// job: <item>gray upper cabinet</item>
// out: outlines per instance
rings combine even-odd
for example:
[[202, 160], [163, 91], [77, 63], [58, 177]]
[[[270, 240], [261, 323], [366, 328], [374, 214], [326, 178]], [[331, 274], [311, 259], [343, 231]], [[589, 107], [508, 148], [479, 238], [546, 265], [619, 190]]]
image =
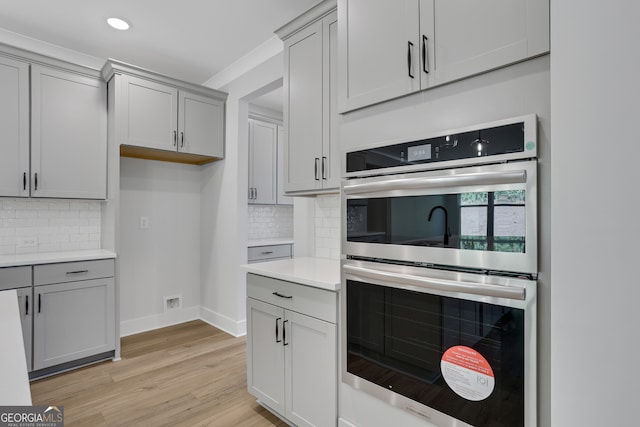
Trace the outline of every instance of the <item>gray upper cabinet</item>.
[[103, 69], [103, 75], [109, 83], [109, 90], [114, 100], [114, 107], [109, 113], [115, 127], [114, 136], [114, 144], [120, 147], [121, 156], [196, 164], [204, 164], [224, 157], [224, 118], [226, 94], [212, 89], [174, 79], [116, 61], [109, 60]]
[[223, 135], [224, 125], [224, 102], [218, 99], [214, 99], [186, 91], [182, 89], [179, 93], [178, 122], [178, 130], [179, 142], [178, 151], [188, 153], [220, 158], [224, 157]]
[[122, 143], [127, 145], [144, 147], [148, 148], [177, 151], [178, 89], [136, 77], [125, 75], [122, 79], [122, 93], [125, 100], [122, 104], [122, 127], [124, 131], [122, 138]]
[[106, 199], [107, 114], [106, 85], [97, 71], [50, 59], [28, 52], [6, 47], [0, 59], [0, 129], [4, 141], [0, 146], [0, 196], [11, 197], [35, 197], [81, 199]]
[[35, 197], [98, 199], [106, 199], [107, 134], [106, 85], [101, 78], [95, 78], [33, 64], [31, 72], [32, 100], [31, 131], [31, 195]]
[[15, 197], [27, 197], [29, 193], [28, 181], [29, 177], [29, 67], [28, 63], [6, 58], [0, 57], [0, 116], [0, 130], [3, 136], [0, 146], [0, 196]]
[[278, 125], [249, 118], [249, 191], [248, 198], [250, 204], [277, 204], [277, 127]]
[[549, 51], [549, 0], [489, 0], [481, 2], [470, 0], [388, 0], [371, 3], [366, 0], [339, 0], [339, 29], [340, 89], [339, 108], [342, 113], [464, 78], [543, 54]]
[[276, 32], [284, 42], [284, 92], [285, 96], [284, 109], [284, 188], [288, 195], [320, 193], [330, 191], [336, 191], [339, 187], [339, 154], [337, 144], [337, 88], [336, 84], [337, 70], [337, 14], [335, 10], [335, 1], [324, 1]]

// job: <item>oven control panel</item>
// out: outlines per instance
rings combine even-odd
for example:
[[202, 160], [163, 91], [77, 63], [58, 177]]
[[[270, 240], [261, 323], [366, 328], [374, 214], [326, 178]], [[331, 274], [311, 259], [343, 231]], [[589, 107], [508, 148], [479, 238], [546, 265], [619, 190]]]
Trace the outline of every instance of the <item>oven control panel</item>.
[[522, 158], [529, 158], [536, 157], [535, 125], [536, 121], [535, 115], [525, 117], [510, 123], [503, 121], [499, 125], [467, 129], [433, 137], [349, 152], [346, 155], [346, 174], [406, 166], [443, 162], [460, 161], [467, 163], [486, 163], [496, 156], [513, 155]]

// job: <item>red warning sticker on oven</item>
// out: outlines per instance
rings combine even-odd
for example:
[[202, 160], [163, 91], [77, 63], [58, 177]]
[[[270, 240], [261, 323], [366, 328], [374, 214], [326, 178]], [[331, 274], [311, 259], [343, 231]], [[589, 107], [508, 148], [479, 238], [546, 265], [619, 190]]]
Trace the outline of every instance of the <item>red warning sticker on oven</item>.
[[455, 346], [449, 348], [443, 355], [441, 359], [441, 372], [447, 384], [455, 393], [464, 398], [471, 401], [480, 401], [485, 399], [490, 396], [494, 389], [495, 381], [493, 370], [486, 359], [474, 349], [464, 346]]

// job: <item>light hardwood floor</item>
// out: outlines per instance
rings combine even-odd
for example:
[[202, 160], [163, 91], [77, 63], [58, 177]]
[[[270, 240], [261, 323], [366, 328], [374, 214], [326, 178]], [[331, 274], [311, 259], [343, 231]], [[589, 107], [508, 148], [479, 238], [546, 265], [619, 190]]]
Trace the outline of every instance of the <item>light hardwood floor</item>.
[[235, 338], [201, 321], [195, 321], [122, 338], [122, 360], [118, 362], [106, 362], [36, 381], [31, 384], [33, 405], [64, 405], [65, 426], [222, 426], [287, 426], [283, 422], [255, 402], [255, 398], [247, 392], [246, 373], [245, 338]]

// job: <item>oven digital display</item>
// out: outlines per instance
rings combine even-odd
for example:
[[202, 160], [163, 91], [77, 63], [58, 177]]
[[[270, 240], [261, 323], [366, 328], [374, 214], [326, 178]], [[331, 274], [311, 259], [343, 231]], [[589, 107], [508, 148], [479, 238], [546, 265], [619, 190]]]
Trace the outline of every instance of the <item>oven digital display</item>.
[[431, 160], [431, 144], [425, 144], [417, 146], [408, 147], [407, 151], [408, 151], [407, 159], [409, 162], [427, 160]]

